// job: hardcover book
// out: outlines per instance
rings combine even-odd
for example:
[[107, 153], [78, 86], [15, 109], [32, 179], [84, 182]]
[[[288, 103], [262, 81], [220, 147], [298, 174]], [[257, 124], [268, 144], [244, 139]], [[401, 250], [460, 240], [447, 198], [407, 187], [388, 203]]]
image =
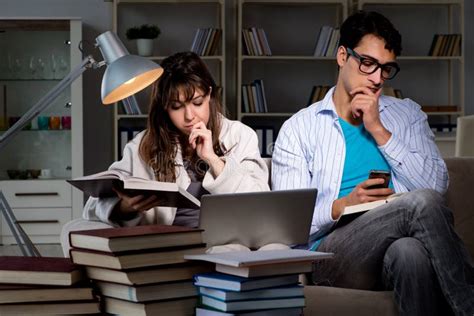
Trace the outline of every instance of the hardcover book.
[[207, 296], [224, 301], [235, 301], [239, 300], [260, 299], [280, 298], [289, 297], [300, 297], [304, 296], [303, 286], [299, 285], [295, 285], [293, 286], [288, 286], [268, 288], [249, 291], [239, 292], [232, 291], [226, 290], [216, 289], [205, 287], [198, 287], [198, 293], [203, 296]]
[[202, 243], [202, 230], [180, 226], [160, 225], [143, 225], [139, 226], [112, 228], [77, 231], [70, 232], [70, 245], [75, 248], [89, 249], [107, 252], [121, 252], [131, 250], [137, 250], [164, 247], [191, 245]]
[[368, 211], [377, 207], [385, 204], [388, 203], [405, 194], [406, 193], [396, 193], [398, 194], [393, 194], [386, 198], [386, 199], [369, 202], [360, 204], [352, 205], [344, 208], [344, 211], [343, 216], [355, 213], [363, 212]]
[[116, 270], [90, 266], [85, 267], [87, 275], [90, 279], [104, 281], [112, 282], [129, 285], [141, 285], [154, 283], [176, 281], [192, 279], [195, 274], [210, 272], [214, 270], [213, 266], [209, 264], [195, 264], [186, 263], [182, 264], [167, 265], [156, 267], [131, 269], [125, 270]]
[[0, 283], [13, 284], [31, 284], [48, 285], [69, 286], [77, 282], [83, 278], [82, 270], [77, 266], [72, 263], [70, 259], [66, 258], [50, 257], [34, 257], [12, 256], [0, 256]]
[[92, 293], [92, 288], [88, 287], [68, 287], [23, 285], [5, 284], [0, 284], [0, 304], [15, 303], [27, 303], [51, 301], [73, 301], [92, 300], [94, 297]]
[[142, 303], [136, 303], [112, 298], [104, 297], [105, 312], [112, 314], [141, 316], [152, 315], [193, 315], [197, 302], [197, 298], [195, 297], [158, 301], [154, 301]]
[[36, 315], [40, 314], [47, 315], [68, 315], [91, 314], [96, 314], [100, 312], [99, 307], [99, 303], [96, 301], [71, 301], [69, 302], [43, 302], [23, 304], [0, 304], [0, 315]]
[[253, 299], [241, 301], [223, 301], [213, 298], [205, 296], [202, 296], [201, 299], [202, 304], [225, 312], [230, 311], [237, 311], [260, 310], [267, 309], [290, 308], [300, 308], [305, 306], [305, 298], [303, 297], [277, 298], [279, 299]]
[[196, 310], [196, 316], [300, 316], [304, 314], [301, 308], [279, 309], [272, 309], [256, 311], [240, 312], [232, 313], [234, 312], [224, 312], [209, 308], [210, 307], [197, 307]]
[[163, 201], [162, 206], [189, 208], [200, 208], [200, 201], [191, 194], [173, 182], [162, 182], [154, 180], [150, 180], [137, 177], [127, 176], [115, 170], [108, 170], [99, 173], [77, 178], [71, 180], [67, 180], [70, 184], [76, 187], [92, 197], [112, 197], [116, 196], [114, 189], [122, 191], [131, 196], [140, 195], [156, 195]]
[[72, 248], [70, 251], [70, 256], [73, 262], [77, 264], [114, 269], [128, 269], [180, 263], [187, 262], [184, 258], [184, 254], [200, 254], [206, 252], [205, 244], [199, 244], [201, 245], [173, 247], [154, 249], [122, 252], [118, 253], [113, 253], [84, 249], [78, 249]]
[[247, 291], [272, 287], [295, 285], [299, 283], [299, 275], [297, 274], [276, 276], [257, 278], [247, 278], [218, 273], [208, 273], [194, 276], [194, 285], [202, 287], [233, 291]]
[[162, 283], [138, 286], [134, 286], [105, 282], [96, 282], [96, 284], [99, 289], [101, 294], [105, 296], [129, 301], [136, 302], [141, 302], [152, 301], [176, 298], [197, 296], [197, 291], [191, 280], [186, 281]]

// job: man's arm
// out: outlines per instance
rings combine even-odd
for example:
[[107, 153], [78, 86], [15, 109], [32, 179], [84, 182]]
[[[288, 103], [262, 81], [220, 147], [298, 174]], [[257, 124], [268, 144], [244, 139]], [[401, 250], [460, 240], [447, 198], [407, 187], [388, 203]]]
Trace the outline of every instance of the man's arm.
[[[410, 130], [407, 134], [409, 139], [401, 139], [399, 135], [392, 135], [386, 144], [378, 147], [390, 165], [395, 175], [402, 184], [411, 191], [424, 188], [430, 188], [442, 193], [446, 192], [448, 184], [448, 172], [444, 161], [441, 157], [438, 149], [434, 141], [434, 136], [427, 122], [427, 118], [426, 114], [422, 112], [418, 104], [409, 99], [404, 99], [404, 110], [411, 121], [407, 125]], [[402, 117], [397, 119], [404, 119]]]

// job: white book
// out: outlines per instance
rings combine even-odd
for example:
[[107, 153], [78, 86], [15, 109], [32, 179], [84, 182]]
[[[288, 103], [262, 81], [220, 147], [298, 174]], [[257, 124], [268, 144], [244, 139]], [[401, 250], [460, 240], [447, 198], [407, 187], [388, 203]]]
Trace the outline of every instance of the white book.
[[144, 194], [149, 195], [153, 194], [159, 196], [163, 206], [190, 208], [200, 208], [200, 201], [184, 189], [180, 187], [174, 182], [162, 182], [154, 180], [150, 180], [126, 175], [116, 170], [108, 170], [98, 173], [70, 180], [66, 180], [72, 185], [93, 197], [112, 197], [116, 196], [114, 189], [125, 191], [127, 194], [134, 195]]
[[385, 199], [364, 203], [354, 205], [345, 207], [344, 210], [343, 216], [355, 213], [368, 211], [377, 207], [385, 204], [405, 194], [406, 193], [397, 193], [391, 195]]
[[294, 249], [285, 249], [283, 250], [248, 251], [233, 251], [220, 253], [193, 255], [185, 255], [185, 259], [190, 260], [200, 260], [235, 267], [242, 267], [266, 265], [281, 263], [312, 261], [323, 259], [332, 258], [334, 254], [330, 253], [309, 251], [310, 250]]
[[210, 297], [202, 296], [201, 299], [202, 304], [222, 311], [230, 311], [253, 310], [258, 310], [271, 309], [284, 308], [305, 307], [305, 299], [304, 297], [273, 299], [254, 300], [238, 301], [226, 302], [216, 299]]

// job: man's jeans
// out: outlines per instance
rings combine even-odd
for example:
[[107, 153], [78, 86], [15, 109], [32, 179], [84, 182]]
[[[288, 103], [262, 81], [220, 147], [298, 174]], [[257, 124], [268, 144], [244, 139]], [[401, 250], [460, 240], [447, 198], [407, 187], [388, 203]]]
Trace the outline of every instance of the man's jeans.
[[474, 267], [465, 246], [453, 229], [453, 214], [444, 204], [442, 196], [433, 190], [419, 190], [407, 194], [385, 205], [381, 206], [358, 217], [347, 225], [337, 228], [328, 235], [319, 246], [318, 251], [335, 252], [334, 260], [322, 260], [315, 263], [313, 278], [315, 284], [349, 288], [373, 290], [387, 289], [394, 290], [396, 302], [401, 315], [444, 315], [450, 310], [446, 302], [456, 314], [474, 316]]

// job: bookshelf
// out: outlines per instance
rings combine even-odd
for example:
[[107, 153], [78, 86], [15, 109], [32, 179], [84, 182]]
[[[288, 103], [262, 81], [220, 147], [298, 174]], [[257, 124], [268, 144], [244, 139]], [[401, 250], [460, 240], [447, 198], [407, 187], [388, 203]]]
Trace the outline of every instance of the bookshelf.
[[[464, 51], [464, 0], [358, 0], [358, 9], [378, 11], [388, 17], [396, 26], [402, 35], [402, 56], [398, 57], [402, 72], [389, 84], [395, 88], [401, 90], [404, 96], [411, 98], [422, 106], [429, 107], [438, 107], [437, 111], [427, 110], [428, 120], [434, 131], [436, 138], [436, 142], [443, 156], [453, 156], [455, 141], [455, 126], [457, 117], [464, 115], [464, 102], [465, 98], [464, 81], [465, 56]], [[461, 34], [460, 56], [428, 56], [433, 39], [436, 34]], [[447, 106], [456, 106], [448, 111], [442, 109]], [[422, 28], [413, 27], [422, 24]]]
[[[127, 40], [125, 34], [128, 27], [149, 23], [156, 24], [161, 29], [161, 33], [154, 45], [154, 56], [147, 57], [158, 63], [168, 56], [178, 52], [191, 50], [194, 38], [198, 29], [211, 28], [221, 29], [220, 40], [215, 54], [211, 56], [201, 56], [208, 66], [218, 86], [222, 87], [222, 102], [225, 107], [225, 28], [225, 0], [113, 0], [113, 29], [121, 39], [131, 54], [137, 54], [135, 42]], [[136, 95], [141, 114], [136, 115], [126, 114], [121, 103], [114, 104], [114, 158], [119, 160], [124, 144], [137, 132], [144, 129], [146, 125], [147, 111], [151, 88], [148, 88]], [[127, 139], [123, 139], [127, 134]]]
[[[263, 129], [264, 133], [271, 130], [275, 140], [283, 122], [300, 109], [306, 106], [314, 85], [331, 85], [336, 82], [337, 74], [337, 67], [334, 57], [320, 56], [313, 56], [321, 27], [326, 25], [337, 28], [348, 15], [348, 4], [346, 0], [302, 0], [292, 1], [270, 0], [239, 0], [237, 4], [237, 79], [236, 83], [237, 105], [237, 118], [257, 130]], [[243, 103], [242, 86], [249, 84], [258, 79], [263, 80], [268, 111], [256, 113], [247, 110]], [[272, 54], [271, 56], [256, 56], [248, 54], [242, 34], [243, 29], [253, 28], [261, 28], [265, 31]], [[261, 152], [265, 156], [271, 155], [271, 150], [265, 149]]]

